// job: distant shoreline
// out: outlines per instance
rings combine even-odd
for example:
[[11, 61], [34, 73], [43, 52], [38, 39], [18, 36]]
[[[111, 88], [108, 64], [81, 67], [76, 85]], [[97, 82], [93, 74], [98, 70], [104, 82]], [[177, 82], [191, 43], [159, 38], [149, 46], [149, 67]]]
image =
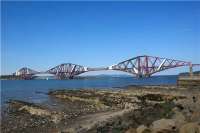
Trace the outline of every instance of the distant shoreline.
[[[125, 78], [129, 77], [138, 78], [134, 76], [124, 75], [96, 75], [94, 76], [77, 76], [72, 79], [76, 79], [74, 80], [79, 79], [81, 80], [82, 79], [94, 79], [109, 78]], [[19, 76], [9, 75], [1, 75], [0, 78], [0, 80], [22, 80], [26, 80], [24, 79], [23, 79]], [[38, 78], [36, 77], [32, 79], [26, 79], [27, 80], [46, 80], [46, 78], [48, 78], [48, 80], [72, 80], [70, 79], [60, 79], [54, 78], [50, 76], [50, 77], [45, 77], [47, 76], [40, 78]], [[150, 76], [152, 77], [171, 76], [179, 76], [177, 75], [153, 75], [155, 76]]]

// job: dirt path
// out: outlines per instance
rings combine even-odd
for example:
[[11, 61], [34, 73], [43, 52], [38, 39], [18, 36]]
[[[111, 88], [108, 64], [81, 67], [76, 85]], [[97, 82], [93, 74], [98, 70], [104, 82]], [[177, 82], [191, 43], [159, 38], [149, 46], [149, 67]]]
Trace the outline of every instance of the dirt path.
[[133, 111], [133, 109], [126, 109], [122, 110], [116, 111], [111, 111], [98, 113], [86, 115], [78, 118], [72, 123], [67, 127], [68, 128], [63, 131], [68, 132], [82, 132], [87, 131], [99, 126], [104, 125], [108, 122], [113, 120], [114, 118], [123, 116], [125, 114], [131, 112], [129, 111]]

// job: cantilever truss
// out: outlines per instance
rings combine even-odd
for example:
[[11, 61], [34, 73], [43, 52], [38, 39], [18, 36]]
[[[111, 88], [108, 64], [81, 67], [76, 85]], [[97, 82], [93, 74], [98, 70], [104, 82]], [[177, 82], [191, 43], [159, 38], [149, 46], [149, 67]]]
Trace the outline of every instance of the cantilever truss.
[[188, 66], [192, 63], [183, 61], [170, 59], [157, 57], [149, 56], [143, 55], [145, 56], [138, 56], [134, 58], [129, 59], [125, 61], [121, 62], [116, 65], [110, 66], [112, 67], [110, 69], [114, 70], [118, 70], [126, 72], [137, 75], [139, 77], [148, 77], [157, 72], [158, 72], [171, 68], [183, 66]]
[[50, 69], [51, 70], [46, 71], [46, 73], [54, 74], [61, 79], [70, 78], [72, 78], [76, 75], [78, 75], [87, 71], [87, 68], [82, 66], [70, 63], [64, 63], [66, 64], [61, 64], [55, 67]]
[[133, 74], [134, 74], [139, 77], [148, 77], [155, 73], [168, 69], [176, 67], [186, 66], [190, 66], [190, 70], [192, 70], [192, 66], [200, 66], [200, 64], [192, 64], [189, 62], [171, 59], [144, 55], [145, 56], [139, 56], [126, 60], [115, 65], [109, 66], [111, 67], [96, 68], [92, 68], [84, 67], [80, 65], [69, 63], [67, 63], [61, 64], [48, 70], [45, 72], [38, 72], [26, 67], [22, 68], [17, 71], [16, 71], [15, 75], [25, 77], [29, 77], [39, 73], [46, 73], [53, 74], [60, 78], [61, 79], [70, 78], [70, 79], [74, 77], [76, 75], [89, 71], [109, 70], [117, 70], [127, 72]]
[[40, 73], [36, 71], [26, 67], [24, 67], [22, 68], [17, 71], [16, 71], [15, 75], [33, 75], [38, 73]]
[[21, 77], [23, 79], [31, 79], [32, 76], [39, 73], [39, 72], [36, 71], [26, 67], [24, 67], [20, 69], [14, 73], [15, 75]]

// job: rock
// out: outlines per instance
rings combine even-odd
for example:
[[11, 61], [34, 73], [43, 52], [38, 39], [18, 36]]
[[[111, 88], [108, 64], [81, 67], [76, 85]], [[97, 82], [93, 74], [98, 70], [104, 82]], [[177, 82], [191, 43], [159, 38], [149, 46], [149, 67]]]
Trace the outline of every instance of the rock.
[[133, 104], [131, 103], [127, 103], [127, 101], [124, 105], [125, 110], [126, 109], [133, 108]]
[[182, 112], [179, 112], [177, 108], [174, 108], [173, 110], [174, 114], [172, 118], [174, 119], [177, 129], [178, 128], [182, 127], [180, 126], [186, 123], [186, 119]]
[[200, 133], [200, 124], [199, 124], [196, 122], [192, 122], [190, 123], [184, 124], [180, 129], [179, 133]]
[[56, 122], [56, 124], [60, 122], [62, 118], [61, 119], [61, 115], [55, 114], [53, 115], [51, 115], [51, 119], [55, 124]]
[[200, 112], [194, 111], [196, 112], [193, 112], [190, 119], [192, 120], [190, 121], [200, 121]]
[[151, 133], [150, 129], [143, 125], [142, 125], [140, 126], [136, 129], [136, 132], [138, 133]]
[[176, 128], [175, 121], [171, 119], [159, 119], [161, 120], [154, 121], [152, 124], [151, 128], [154, 133], [158, 133], [162, 132], [163, 133], [172, 132], [176, 130]]
[[75, 129], [73, 128], [69, 128], [67, 129], [66, 129], [62, 132], [67, 133], [76, 133]]
[[134, 128], [130, 128], [124, 133], [137, 133], [135, 129]]
[[22, 106], [20, 109], [19, 107], [19, 111], [25, 110], [26, 111], [32, 115], [45, 116], [49, 116], [52, 114], [48, 111], [43, 109], [38, 108], [25, 105], [26, 106]]

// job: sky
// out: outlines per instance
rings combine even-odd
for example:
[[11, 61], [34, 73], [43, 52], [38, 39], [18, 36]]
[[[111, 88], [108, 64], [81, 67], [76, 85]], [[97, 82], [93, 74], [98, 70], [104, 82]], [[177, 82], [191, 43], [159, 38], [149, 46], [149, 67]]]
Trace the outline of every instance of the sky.
[[[26, 66], [39, 71], [44, 71], [59, 64], [69, 62], [89, 67], [100, 67], [109, 66], [139, 55], [149, 55], [189, 61], [196, 63], [200, 63], [200, 2], [171, 2], [166, 2], [1, 2], [1, 74], [10, 74], [22, 67]], [[188, 68], [179, 68], [163, 72], [163, 74], [176, 74], [183, 71], [188, 71]]]

